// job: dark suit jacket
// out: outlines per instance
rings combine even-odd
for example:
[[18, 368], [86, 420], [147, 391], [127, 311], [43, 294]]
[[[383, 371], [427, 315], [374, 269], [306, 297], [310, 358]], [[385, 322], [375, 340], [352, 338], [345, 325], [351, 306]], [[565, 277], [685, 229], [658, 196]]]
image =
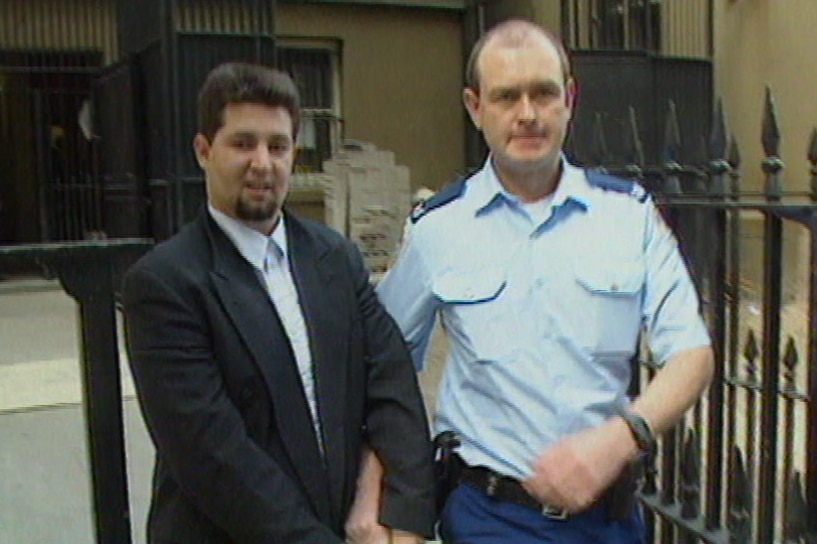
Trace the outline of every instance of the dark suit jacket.
[[386, 466], [382, 523], [431, 537], [433, 520], [431, 449], [425, 415], [410, 357], [398, 329], [377, 300], [355, 246], [329, 228], [288, 215], [286, 224], [292, 272], [302, 305], [311, 348], [325, 455], [320, 453], [291, 347], [274, 307], [255, 271], [204, 209], [200, 217], [140, 260], [126, 275], [123, 287], [129, 358], [143, 412], [157, 451], [148, 533], [150, 542], [203, 544], [298, 543], [324, 544], [342, 541], [344, 522], [353, 499], [362, 442], [368, 442]]

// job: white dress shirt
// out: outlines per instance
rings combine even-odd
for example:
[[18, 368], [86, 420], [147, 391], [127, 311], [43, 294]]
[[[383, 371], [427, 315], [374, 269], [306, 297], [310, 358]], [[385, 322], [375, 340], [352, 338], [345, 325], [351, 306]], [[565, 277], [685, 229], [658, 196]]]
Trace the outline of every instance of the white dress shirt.
[[266, 288], [287, 335], [295, 357], [305, 396], [308, 404], [319, 445], [323, 451], [312, 361], [307, 327], [290, 267], [285, 221], [283, 213], [271, 235], [266, 236], [243, 223], [226, 215], [208, 204], [208, 210], [215, 221], [233, 243], [239, 252], [255, 269], [260, 280]]

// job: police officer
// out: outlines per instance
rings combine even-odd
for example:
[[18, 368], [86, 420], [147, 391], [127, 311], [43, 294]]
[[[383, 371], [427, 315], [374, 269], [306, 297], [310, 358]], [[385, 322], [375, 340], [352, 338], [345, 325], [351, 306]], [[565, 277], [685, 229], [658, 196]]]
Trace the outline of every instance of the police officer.
[[[446, 542], [477, 544], [557, 542], [561, 544], [644, 543], [645, 528], [638, 508], [619, 509], [620, 495], [609, 492], [633, 461], [654, 449], [656, 435], [670, 428], [698, 398], [712, 376], [713, 362], [708, 334], [699, 314], [699, 301], [673, 237], [642, 188], [634, 183], [587, 172], [568, 163], [561, 150], [575, 102], [575, 86], [564, 49], [545, 29], [524, 21], [508, 21], [490, 30], [475, 46], [468, 64], [464, 102], [474, 124], [483, 134], [491, 153], [479, 172], [437, 194], [414, 216], [415, 224], [397, 262], [379, 287], [379, 296], [407, 337], [416, 365], [421, 366], [437, 315], [451, 340], [439, 401], [435, 430], [455, 432], [461, 444], [457, 451], [465, 468], [442, 513], [442, 534]], [[636, 400], [625, 394], [631, 375], [629, 363], [642, 332], [661, 370]]]

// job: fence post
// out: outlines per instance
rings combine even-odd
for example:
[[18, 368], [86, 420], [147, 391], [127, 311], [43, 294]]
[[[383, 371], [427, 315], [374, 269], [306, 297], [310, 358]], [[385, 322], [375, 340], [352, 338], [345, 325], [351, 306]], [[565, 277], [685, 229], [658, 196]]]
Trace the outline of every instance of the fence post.
[[[779, 343], [780, 335], [780, 311], [782, 299], [782, 218], [770, 208], [764, 214], [764, 250], [763, 329], [761, 387], [761, 422], [759, 464], [757, 530], [758, 541], [764, 543], [773, 542], [775, 529], [775, 497], [777, 465], [777, 436], [778, 400], [780, 353]], [[779, 203], [782, 193], [781, 174], [784, 164], [779, 155], [780, 135], [774, 101], [769, 88], [767, 88], [763, 122], [762, 143], [766, 157], [762, 163], [762, 168], [766, 177], [765, 196], [769, 203]]]
[[[808, 377], [807, 390], [809, 401], [807, 410], [806, 453], [807, 464], [805, 477], [805, 498], [812, 511], [817, 508], [817, 333], [814, 329], [817, 324], [817, 217], [813, 213], [809, 223], [809, 229], [811, 238], [810, 255], [810, 278], [809, 313], [810, 333], [809, 344], [807, 350], [807, 373]], [[813, 201], [817, 201], [817, 127], [812, 132], [808, 155], [810, 165], [811, 185], [811, 197]], [[817, 543], [817, 516], [811, 515], [810, 520], [811, 536], [815, 544]]]
[[[710, 297], [712, 325], [712, 338], [714, 347], [715, 367], [713, 377], [713, 384], [724, 384], [725, 369], [726, 321], [728, 297], [727, 290], [729, 243], [729, 219], [736, 211], [729, 212], [722, 205], [709, 210], [713, 224], [714, 238], [708, 252], [705, 247], [699, 254], [701, 259], [712, 259], [712, 268], [706, 267], [705, 272], [709, 278], [708, 287], [711, 292]], [[708, 393], [706, 467], [707, 494], [705, 522], [706, 529], [714, 529], [720, 525], [721, 511], [720, 499], [723, 487], [723, 469], [724, 421], [723, 412], [715, 407], [723, 407], [725, 394], [724, 387], [718, 385], [709, 388]], [[727, 149], [727, 130], [722, 105], [719, 99], [714, 115], [710, 140], [710, 160], [708, 166], [710, 177], [710, 193], [717, 201], [724, 201], [727, 194], [727, 179], [731, 168], [726, 159]]]

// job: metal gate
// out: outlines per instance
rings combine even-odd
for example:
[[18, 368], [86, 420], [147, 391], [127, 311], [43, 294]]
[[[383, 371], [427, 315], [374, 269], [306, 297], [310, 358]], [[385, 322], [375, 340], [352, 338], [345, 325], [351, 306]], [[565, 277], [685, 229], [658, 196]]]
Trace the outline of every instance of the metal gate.
[[18, 242], [73, 240], [96, 237], [102, 228], [99, 187], [94, 175], [96, 156], [95, 142], [90, 131], [90, 105], [92, 80], [102, 62], [101, 54], [90, 52], [0, 51], [0, 73], [4, 82], [4, 91], [0, 96], [0, 108], [4, 122], [0, 137], [0, 167], [4, 173], [2, 200], [4, 201], [0, 223], [4, 227], [2, 240]]

